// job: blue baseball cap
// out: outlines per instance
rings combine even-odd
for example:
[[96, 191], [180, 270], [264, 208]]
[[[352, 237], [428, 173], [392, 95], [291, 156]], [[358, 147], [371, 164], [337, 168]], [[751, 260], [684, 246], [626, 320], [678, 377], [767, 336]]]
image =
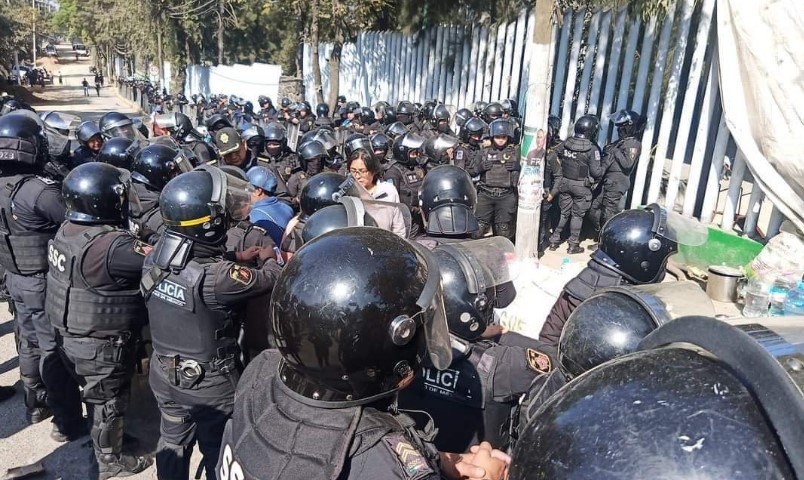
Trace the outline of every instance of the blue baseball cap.
[[275, 193], [277, 186], [277, 178], [269, 168], [262, 166], [254, 166], [248, 170], [247, 175], [249, 183], [256, 187], [261, 189], [272, 195]]

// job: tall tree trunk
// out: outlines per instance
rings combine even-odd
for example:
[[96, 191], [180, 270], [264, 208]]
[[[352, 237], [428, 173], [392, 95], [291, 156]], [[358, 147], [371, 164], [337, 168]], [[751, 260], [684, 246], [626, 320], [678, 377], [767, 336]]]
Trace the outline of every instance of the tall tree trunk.
[[342, 46], [343, 42], [343, 36], [338, 27], [336, 27], [335, 40], [333, 43], [333, 48], [329, 60], [329, 100], [328, 102], [331, 112], [335, 112], [335, 108], [337, 104], [337, 99], [339, 95], [340, 71]]
[[320, 5], [319, 0], [311, 0], [310, 5], [310, 37], [311, 59], [313, 75], [313, 81], [317, 102], [322, 103], [324, 102], [320, 64], [319, 51], [319, 25]]
[[224, 20], [225, 6], [224, 4], [225, 0], [219, 0], [218, 7], [218, 30], [217, 34], [218, 46], [218, 65], [224, 65]]
[[163, 68], [164, 64], [163, 39], [163, 35], [161, 23], [157, 19], [156, 31], [157, 29], [157, 63], [159, 75], [159, 82], [161, 87], [164, 88], [165, 87], [164, 74]]

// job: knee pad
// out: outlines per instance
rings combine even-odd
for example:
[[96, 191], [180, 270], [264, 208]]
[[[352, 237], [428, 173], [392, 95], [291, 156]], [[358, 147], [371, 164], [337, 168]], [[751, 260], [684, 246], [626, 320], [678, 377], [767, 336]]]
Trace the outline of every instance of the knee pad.
[[495, 224], [494, 228], [497, 235], [501, 236], [513, 241], [513, 228], [511, 228], [511, 224], [507, 222], [503, 223], [499, 223]]
[[472, 235], [473, 240], [474, 239], [479, 239], [484, 237], [488, 231], [490, 226], [488, 223], [480, 222], [478, 222], [479, 230]]

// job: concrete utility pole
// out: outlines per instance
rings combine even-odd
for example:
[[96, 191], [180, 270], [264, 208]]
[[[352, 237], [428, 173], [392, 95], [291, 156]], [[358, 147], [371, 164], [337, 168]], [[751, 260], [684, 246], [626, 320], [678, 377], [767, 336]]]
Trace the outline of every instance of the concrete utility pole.
[[[552, 80], [551, 53], [552, 28], [551, 19], [553, 8], [553, 0], [537, 0], [534, 8], [535, 26], [532, 40], [533, 44], [527, 90], [527, 99], [524, 122], [524, 135], [521, 152], [523, 160], [535, 146], [536, 133], [543, 128], [545, 132], [549, 108], [550, 85]], [[520, 183], [520, 195], [517, 216], [516, 241], [516, 253], [519, 259], [538, 258], [539, 228], [541, 208], [542, 181], [544, 168], [544, 159], [542, 158], [532, 165], [524, 163]]]

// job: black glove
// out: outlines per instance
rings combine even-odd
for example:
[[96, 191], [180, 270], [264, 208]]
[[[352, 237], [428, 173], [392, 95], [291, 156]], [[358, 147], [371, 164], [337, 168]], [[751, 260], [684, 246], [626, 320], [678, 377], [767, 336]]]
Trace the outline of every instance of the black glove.
[[483, 171], [487, 171], [491, 169], [493, 164], [493, 162], [490, 158], [486, 157], [482, 160], [481, 166]]

